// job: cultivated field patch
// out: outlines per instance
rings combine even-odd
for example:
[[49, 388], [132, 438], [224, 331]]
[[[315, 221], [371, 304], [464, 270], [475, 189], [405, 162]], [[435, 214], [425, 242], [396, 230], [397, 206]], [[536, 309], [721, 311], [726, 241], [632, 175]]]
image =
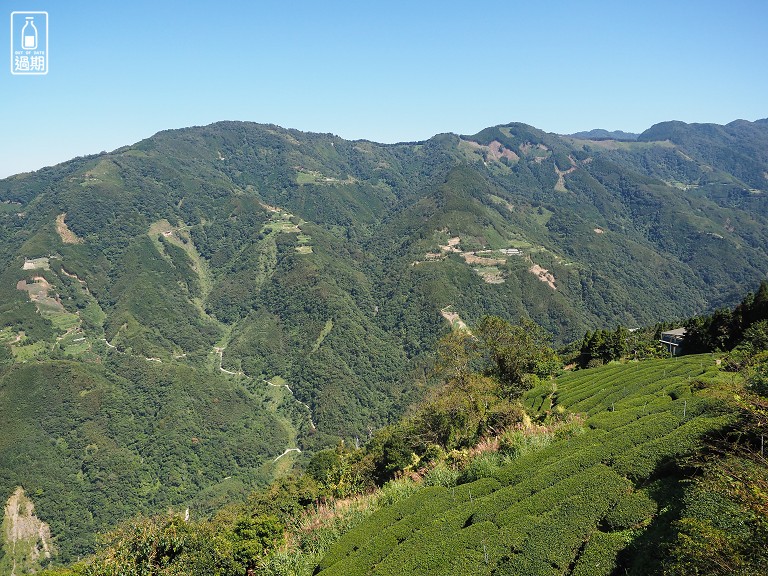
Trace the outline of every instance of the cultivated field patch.
[[261, 232], [266, 234], [275, 233], [297, 234], [297, 246], [294, 248], [297, 253], [306, 255], [313, 253], [313, 248], [311, 244], [312, 237], [302, 232], [301, 226], [307, 223], [296, 217], [291, 213], [279, 207], [260, 202], [258, 203], [271, 214], [269, 221], [263, 227]]
[[[69, 312], [62, 303], [59, 294], [55, 292], [54, 286], [43, 276], [34, 276], [25, 280], [20, 280], [17, 284], [17, 289], [26, 292], [31, 302], [34, 303], [40, 315], [49, 320], [59, 334], [53, 346], [59, 348], [68, 356], [78, 356], [92, 349], [91, 343], [82, 328], [81, 312]], [[16, 361], [26, 361], [36, 357], [43, 352], [49, 349], [51, 343], [39, 342], [27, 344], [24, 332], [20, 332], [11, 343], [13, 353]], [[88, 303], [82, 313], [87, 315], [91, 324], [99, 326], [103, 324], [105, 314], [88, 290], [84, 283], [76, 275], [68, 273], [62, 269], [62, 274], [75, 279], [79, 282], [81, 289], [88, 299]]]
[[300, 185], [314, 184], [319, 185], [344, 184], [353, 184], [357, 182], [355, 178], [348, 176], [344, 179], [327, 176], [318, 171], [306, 169], [300, 166], [293, 167], [296, 171], [296, 183]]
[[26, 259], [22, 267], [24, 271], [31, 270], [39, 269], [46, 270], [50, 270], [49, 257], [40, 257], [42, 258]]

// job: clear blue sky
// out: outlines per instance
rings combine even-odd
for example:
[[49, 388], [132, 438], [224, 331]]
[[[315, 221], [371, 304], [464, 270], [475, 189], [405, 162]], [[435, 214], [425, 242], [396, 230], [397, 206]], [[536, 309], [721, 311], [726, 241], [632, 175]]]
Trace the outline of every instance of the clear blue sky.
[[[752, 120], [768, 116], [768, 2], [764, 0], [688, 1], [653, 0], [452, 2], [442, 1], [337, 2], [330, 0], [200, 2], [194, 1], [0, 0], [0, 92], [0, 177], [135, 142], [163, 129], [205, 124], [220, 120], [249, 120], [384, 142], [425, 139], [439, 132], [473, 133], [487, 126], [519, 120], [551, 132], [566, 133], [598, 127], [638, 132], [665, 120], [726, 123], [737, 118]], [[47, 76], [23, 77], [10, 75], [10, 13], [14, 10], [47, 10], [50, 15], [50, 71]]]

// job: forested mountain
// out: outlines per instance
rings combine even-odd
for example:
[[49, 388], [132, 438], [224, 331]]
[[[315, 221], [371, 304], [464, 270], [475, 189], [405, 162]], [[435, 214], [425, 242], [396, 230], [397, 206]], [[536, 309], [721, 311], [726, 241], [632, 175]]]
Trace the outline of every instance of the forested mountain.
[[438, 338], [463, 321], [473, 324], [489, 313], [513, 320], [528, 315], [562, 343], [582, 338], [585, 330], [621, 324], [631, 327], [698, 313], [734, 303], [768, 274], [768, 122], [737, 121], [726, 126], [667, 123], [656, 125], [633, 141], [595, 140], [553, 135], [520, 123], [491, 127], [469, 137], [443, 133], [423, 142], [385, 145], [237, 121], [163, 132], [134, 145], [0, 181], [0, 424], [0, 494], [8, 498], [20, 484], [35, 503], [37, 516], [49, 523], [63, 559], [72, 558], [93, 547], [93, 533], [139, 509], [158, 510], [172, 506], [204, 510], [272, 478], [342, 438], [361, 442], [423, 393], [422, 376]]
[[574, 138], [589, 140], [607, 140], [630, 141], [636, 141], [639, 135], [635, 133], [628, 133], [620, 130], [610, 131], [603, 129], [593, 129], [593, 130], [578, 132], [570, 135]]

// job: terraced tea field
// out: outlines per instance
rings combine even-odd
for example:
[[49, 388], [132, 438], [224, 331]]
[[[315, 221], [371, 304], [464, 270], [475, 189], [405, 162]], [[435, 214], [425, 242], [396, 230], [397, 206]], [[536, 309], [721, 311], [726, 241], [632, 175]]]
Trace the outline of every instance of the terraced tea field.
[[712, 356], [704, 355], [615, 365], [570, 373], [530, 391], [523, 400], [529, 412], [540, 414], [582, 413], [586, 417], [583, 428], [562, 435], [543, 449], [517, 458], [475, 481], [454, 487], [425, 487], [406, 500], [380, 510], [339, 540], [320, 564], [320, 574], [327, 576], [432, 574], [556, 576], [569, 575], [608, 576], [628, 567], [632, 573], [643, 573], [650, 556], [644, 548], [644, 536], [673, 522], [683, 478], [674, 460], [695, 450], [705, 435], [726, 427], [734, 417], [724, 406], [696, 391], [718, 381], [719, 371]]

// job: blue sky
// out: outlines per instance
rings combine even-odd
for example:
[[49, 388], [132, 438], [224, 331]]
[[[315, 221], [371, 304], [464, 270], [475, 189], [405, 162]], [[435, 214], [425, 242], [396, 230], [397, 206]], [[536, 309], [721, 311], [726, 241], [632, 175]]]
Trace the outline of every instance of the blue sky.
[[[0, 98], [0, 177], [131, 144], [163, 129], [205, 124], [220, 120], [248, 120], [383, 142], [421, 140], [441, 132], [474, 133], [487, 126], [514, 121], [525, 122], [551, 132], [566, 133], [598, 127], [639, 132], [659, 121], [717, 122], [768, 117], [768, 4], [765, 0], [695, 1], [574, 1], [430, 2], [244, 1], [216, 2], [182, 1], [0, 0]], [[47, 76], [23, 77], [10, 75], [10, 13], [15, 10], [50, 12], [50, 72]]]

